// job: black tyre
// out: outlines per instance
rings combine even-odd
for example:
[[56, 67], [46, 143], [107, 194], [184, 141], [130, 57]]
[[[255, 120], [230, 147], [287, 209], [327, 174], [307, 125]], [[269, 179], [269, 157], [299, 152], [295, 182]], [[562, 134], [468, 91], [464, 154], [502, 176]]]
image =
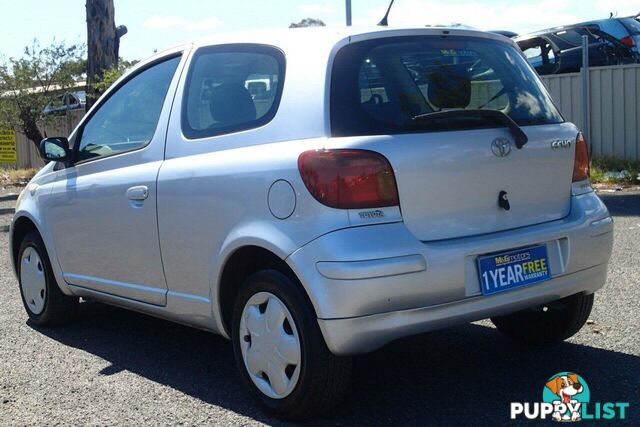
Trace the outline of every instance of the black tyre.
[[254, 274], [246, 280], [235, 301], [231, 332], [236, 362], [244, 383], [265, 411], [277, 417], [292, 420], [302, 420], [327, 411], [339, 402], [348, 386], [351, 368], [351, 358], [334, 356], [327, 348], [317, 322], [313, 308], [303, 292], [289, 277], [275, 270], [265, 270]]
[[65, 295], [60, 290], [54, 276], [45, 246], [39, 234], [34, 231], [27, 234], [21, 243], [18, 253], [16, 269], [19, 281], [22, 300], [26, 311], [31, 321], [35, 324], [43, 326], [53, 326], [65, 324], [74, 319], [77, 313], [78, 298]]
[[528, 344], [537, 344], [548, 345], [562, 341], [576, 334], [586, 322], [591, 312], [595, 294], [586, 295], [582, 294], [577, 294], [553, 302], [504, 316], [495, 317], [491, 319], [499, 331], [516, 341]]

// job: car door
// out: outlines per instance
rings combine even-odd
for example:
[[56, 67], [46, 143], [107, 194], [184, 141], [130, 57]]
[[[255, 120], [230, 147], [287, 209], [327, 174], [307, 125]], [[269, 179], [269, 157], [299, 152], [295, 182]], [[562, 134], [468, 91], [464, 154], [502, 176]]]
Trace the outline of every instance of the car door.
[[167, 123], [179, 74], [175, 71], [181, 66], [181, 54], [177, 53], [153, 62], [133, 74], [94, 109], [73, 135], [73, 164], [57, 171], [57, 181], [53, 187], [47, 212], [47, 219], [65, 281], [72, 285], [157, 305], [165, 305], [167, 289], [161, 259], [156, 211], [156, 179], [163, 160]]

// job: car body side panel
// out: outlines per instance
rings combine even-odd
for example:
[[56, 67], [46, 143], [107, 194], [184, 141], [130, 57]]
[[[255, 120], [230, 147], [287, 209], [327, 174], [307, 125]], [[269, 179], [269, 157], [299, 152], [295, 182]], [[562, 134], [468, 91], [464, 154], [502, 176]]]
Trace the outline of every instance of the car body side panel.
[[[283, 259], [303, 244], [329, 231], [350, 226], [348, 212], [320, 205], [304, 188], [297, 167], [298, 154], [307, 149], [322, 148], [327, 139], [320, 138], [228, 150], [167, 160], [161, 168], [158, 185], [158, 216], [164, 268], [169, 290], [210, 299], [213, 303], [215, 317], [218, 313], [217, 306], [218, 284], [224, 263], [235, 250], [244, 246], [258, 246], [268, 250]], [[285, 180], [291, 184], [296, 197], [295, 210], [289, 218], [282, 220], [272, 216], [268, 202], [268, 191], [276, 180]]]
[[[54, 163], [49, 163], [42, 168], [23, 191], [17, 201], [14, 215], [12, 219], [9, 234], [11, 241], [9, 247], [10, 247], [12, 260], [14, 255], [12, 250], [13, 246], [13, 229], [17, 221], [22, 218], [28, 219], [35, 225], [45, 244], [53, 272], [59, 285], [61, 290], [67, 295], [71, 295], [72, 291], [63, 280], [62, 271], [58, 262], [56, 246], [51, 236], [50, 230], [47, 226], [43, 212], [46, 208], [46, 204], [55, 182]], [[15, 265], [12, 264], [15, 273]]]
[[[301, 56], [299, 51], [306, 48], [304, 43], [290, 40], [282, 47], [286, 58], [286, 69], [281, 100], [276, 116], [264, 126], [239, 132], [199, 139], [186, 139], [181, 130], [182, 100], [187, 72], [178, 86], [178, 92], [169, 124], [165, 160], [158, 177], [158, 216], [164, 268], [169, 291], [210, 300], [215, 327], [222, 333], [218, 304], [218, 284], [224, 263], [239, 247], [258, 246], [268, 250], [283, 259], [302, 244], [324, 233], [350, 225], [347, 212], [322, 206], [311, 197], [303, 186], [297, 167], [298, 156], [303, 150], [322, 148], [326, 144], [324, 120], [324, 81], [327, 59], [332, 45], [327, 44], [312, 55]], [[276, 180], [285, 180], [293, 187], [296, 200], [294, 213], [286, 220], [277, 219], [271, 213], [267, 200], [270, 187]]]
[[[68, 286], [67, 282], [92, 288], [98, 292], [115, 293], [164, 306], [167, 291], [162, 268], [156, 222], [156, 183], [157, 173], [164, 156], [166, 129], [173, 99], [188, 52], [188, 46], [167, 51], [167, 56], [173, 56], [182, 50], [183, 54], [167, 93], [153, 140], [143, 148], [67, 167], [51, 162], [31, 181], [30, 186], [37, 186], [37, 203], [29, 204], [33, 197], [26, 191], [18, 204], [16, 218], [24, 211], [31, 214], [48, 248], [56, 279], [65, 293], [74, 293], [74, 288]], [[148, 199], [141, 205], [127, 199], [126, 192], [129, 185], [147, 185], [150, 190]], [[64, 271], [61, 259], [72, 260], [73, 271]], [[122, 250], [117, 249], [126, 240], [137, 243]], [[82, 126], [90, 115], [86, 115], [70, 137], [72, 141], [78, 128]], [[101, 243], [93, 250], [91, 246], [96, 240]], [[100, 108], [101, 100], [93, 107]]]

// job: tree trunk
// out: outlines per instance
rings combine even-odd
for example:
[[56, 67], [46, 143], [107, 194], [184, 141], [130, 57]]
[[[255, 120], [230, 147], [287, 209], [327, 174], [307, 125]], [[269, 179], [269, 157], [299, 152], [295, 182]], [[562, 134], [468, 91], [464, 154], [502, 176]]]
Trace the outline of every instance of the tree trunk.
[[115, 25], [113, 0], [86, 0], [86, 6], [87, 38], [87, 51], [88, 55], [87, 72], [87, 97], [86, 106], [87, 111], [95, 101], [99, 95], [96, 90], [94, 84], [102, 80], [104, 71], [112, 67], [117, 67], [118, 63], [119, 45], [119, 37]]
[[20, 119], [22, 123], [22, 129], [24, 132], [26, 137], [33, 142], [37, 150], [43, 137], [43, 136], [40, 130], [34, 117], [27, 112], [20, 110]]

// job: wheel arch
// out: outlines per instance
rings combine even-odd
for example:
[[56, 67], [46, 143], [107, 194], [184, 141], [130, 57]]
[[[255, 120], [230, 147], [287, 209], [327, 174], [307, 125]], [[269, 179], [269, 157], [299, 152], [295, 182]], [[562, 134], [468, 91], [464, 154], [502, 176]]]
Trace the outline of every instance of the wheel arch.
[[30, 232], [34, 231], [38, 232], [44, 243], [48, 258], [59, 288], [65, 295], [73, 295], [63, 278], [62, 273], [55, 250], [55, 246], [50, 240], [50, 236], [46, 233], [46, 229], [39, 220], [39, 216], [33, 216], [31, 211], [21, 210], [14, 215], [10, 229], [9, 244], [9, 248], [11, 255], [12, 266], [16, 275], [17, 273], [16, 266], [19, 248], [23, 238]]
[[10, 236], [10, 249], [12, 264], [15, 272], [18, 259], [18, 254], [21, 243], [26, 235], [31, 232], [34, 231], [38, 232], [42, 238], [42, 234], [39, 229], [34, 220], [28, 216], [22, 215], [13, 219]]
[[276, 270], [288, 277], [301, 289], [312, 309], [313, 305], [307, 291], [292, 268], [288, 264], [283, 257], [262, 246], [254, 244], [248, 244], [237, 248], [228, 256], [221, 267], [217, 290], [217, 307], [224, 334], [230, 337], [230, 327], [234, 303], [240, 289], [245, 280], [254, 273], [263, 270]]

